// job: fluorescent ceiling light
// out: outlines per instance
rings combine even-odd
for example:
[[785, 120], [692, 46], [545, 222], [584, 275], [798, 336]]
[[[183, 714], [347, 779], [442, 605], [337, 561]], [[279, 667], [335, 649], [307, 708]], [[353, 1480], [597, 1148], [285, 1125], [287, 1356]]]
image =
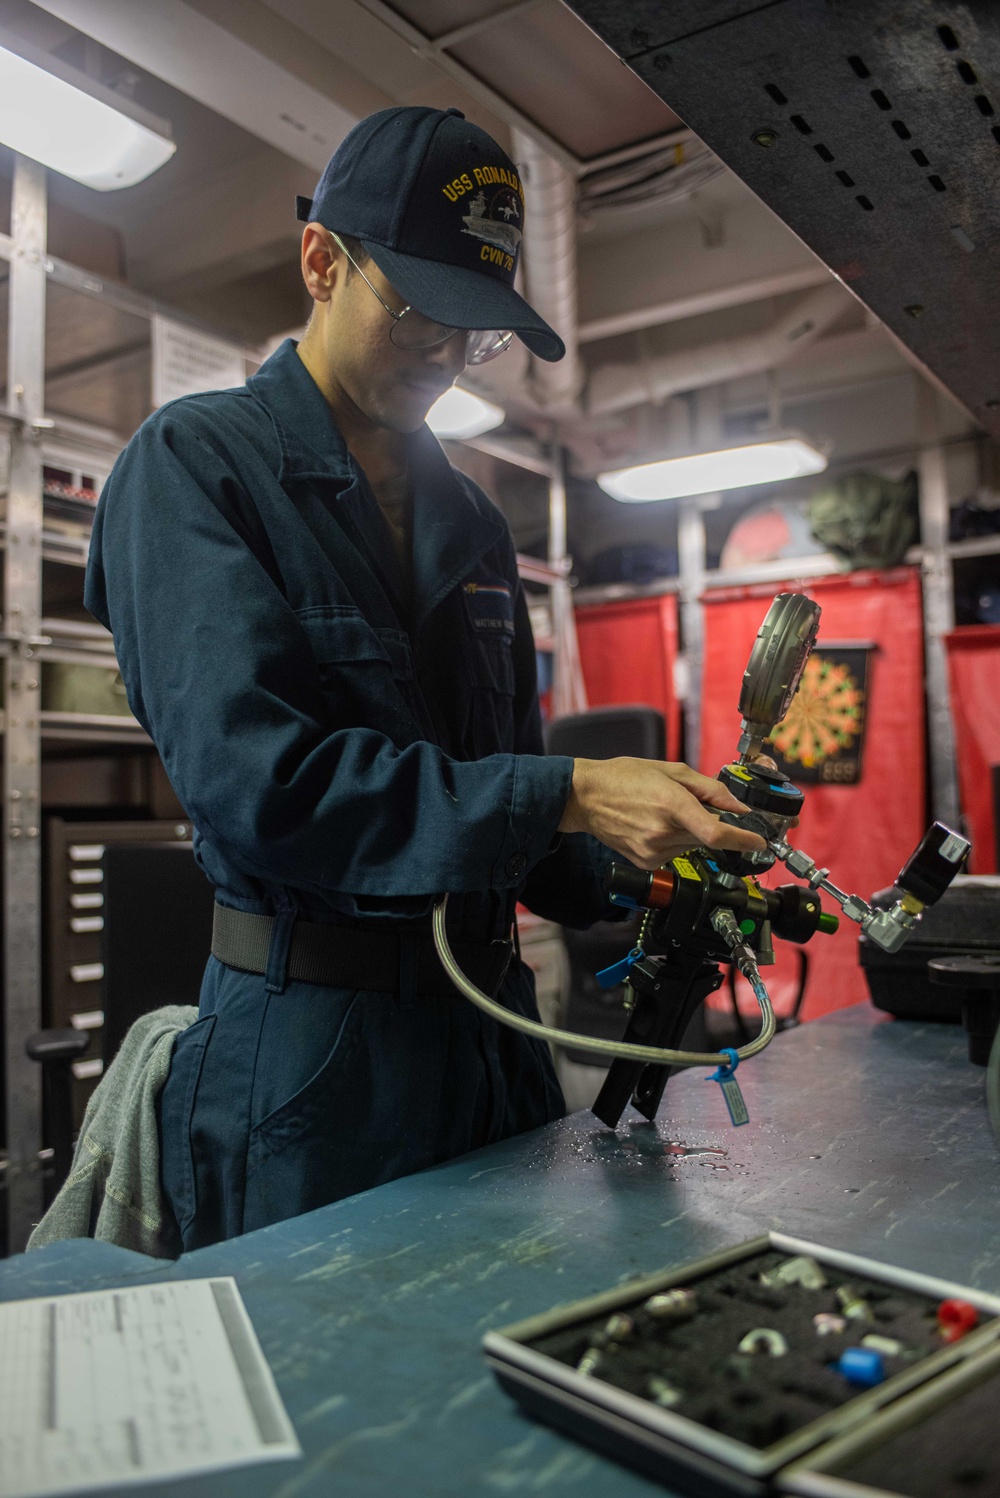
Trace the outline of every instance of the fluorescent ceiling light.
[[426, 419], [428, 427], [439, 437], [455, 440], [469, 439], [480, 435], [500, 425], [505, 420], [505, 412], [499, 407], [477, 395], [453, 385], [440, 396], [431, 408]]
[[172, 156], [176, 148], [166, 125], [50, 55], [17, 42], [16, 52], [3, 44], [9, 38], [0, 35], [0, 141], [14, 151], [100, 192], [131, 186], [149, 176]]
[[619, 501], [637, 503], [699, 495], [776, 482], [816, 473], [825, 469], [827, 461], [825, 456], [801, 438], [786, 438], [680, 457], [598, 475], [597, 482], [604, 491]]

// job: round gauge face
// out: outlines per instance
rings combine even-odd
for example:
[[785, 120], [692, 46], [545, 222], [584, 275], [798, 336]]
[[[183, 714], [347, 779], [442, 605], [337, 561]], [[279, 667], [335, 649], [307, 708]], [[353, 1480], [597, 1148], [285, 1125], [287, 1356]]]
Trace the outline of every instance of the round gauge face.
[[771, 727], [780, 721], [787, 713], [810, 653], [816, 641], [821, 610], [818, 605], [803, 595], [783, 593], [775, 598], [757, 635], [744, 676], [739, 708], [745, 722]]

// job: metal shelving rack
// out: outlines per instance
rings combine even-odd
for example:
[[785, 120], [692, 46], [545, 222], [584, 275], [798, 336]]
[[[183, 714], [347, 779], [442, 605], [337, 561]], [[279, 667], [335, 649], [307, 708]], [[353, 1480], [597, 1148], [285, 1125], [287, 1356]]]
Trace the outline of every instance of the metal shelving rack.
[[[115, 388], [128, 394], [120, 420], [106, 423], [59, 414], [60, 398], [46, 404], [46, 338], [60, 342], [48, 379], [97, 381], [111, 369], [129, 371], [146, 357], [152, 320], [161, 313], [203, 334], [211, 331], [137, 293], [52, 257], [47, 253], [47, 186], [45, 169], [25, 158], [15, 156], [9, 236], [0, 232], [0, 293], [7, 266], [7, 403], [0, 407], [0, 444], [10, 443], [6, 520], [0, 525], [4, 586], [0, 656], [5, 692], [0, 721], [3, 766], [2, 863], [4, 1050], [7, 1152], [0, 1159], [0, 1180], [5, 1186], [7, 1251], [20, 1250], [42, 1209], [41, 1069], [27, 1058], [24, 1041], [42, 1025], [41, 756], [44, 743], [85, 750], [96, 745], [148, 750], [152, 743], [134, 718], [42, 710], [41, 668], [49, 662], [118, 669], [110, 634], [91, 621], [43, 617], [43, 565], [80, 568], [80, 594], [89, 545], [86, 534], [66, 534], [45, 522], [43, 470], [46, 466], [86, 473], [101, 484], [127, 437], [148, 411], [142, 382], [128, 376]], [[84, 311], [78, 348], [74, 346], [73, 310], [94, 309], [89, 325]], [[246, 360], [257, 362], [257, 352], [244, 350]]]

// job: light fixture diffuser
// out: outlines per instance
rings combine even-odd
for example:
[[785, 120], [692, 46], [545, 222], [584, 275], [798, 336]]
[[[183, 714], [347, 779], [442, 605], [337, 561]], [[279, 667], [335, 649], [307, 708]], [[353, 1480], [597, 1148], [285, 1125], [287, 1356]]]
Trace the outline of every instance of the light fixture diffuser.
[[427, 424], [437, 437], [455, 440], [474, 438], [500, 425], [505, 420], [505, 413], [501, 408], [471, 392], [453, 385], [440, 396], [431, 408], [426, 418]]
[[9, 38], [0, 33], [0, 142], [22, 155], [98, 191], [116, 190], [140, 182], [170, 159], [176, 149], [165, 124], [46, 53], [17, 41], [17, 51], [4, 44]]
[[596, 481], [604, 491], [620, 502], [639, 503], [693, 496], [782, 481], [821, 472], [827, 465], [826, 457], [802, 438], [790, 437], [690, 455], [599, 474]]

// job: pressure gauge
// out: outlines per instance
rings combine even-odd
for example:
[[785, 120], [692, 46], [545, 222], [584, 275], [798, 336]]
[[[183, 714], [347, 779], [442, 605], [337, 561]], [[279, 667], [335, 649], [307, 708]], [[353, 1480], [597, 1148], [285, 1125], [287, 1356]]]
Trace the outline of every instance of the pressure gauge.
[[740, 761], [746, 762], [756, 757], [771, 731], [785, 716], [797, 689], [808, 657], [816, 642], [821, 611], [819, 605], [803, 595], [786, 593], [776, 596], [759, 630], [744, 674], [739, 706], [743, 721], [738, 750]]

